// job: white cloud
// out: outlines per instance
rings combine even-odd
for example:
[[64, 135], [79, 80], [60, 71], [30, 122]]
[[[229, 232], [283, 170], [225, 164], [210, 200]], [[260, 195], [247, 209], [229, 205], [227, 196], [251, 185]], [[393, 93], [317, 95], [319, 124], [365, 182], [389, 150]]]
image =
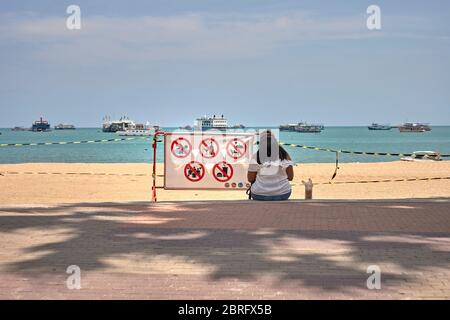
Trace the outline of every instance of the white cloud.
[[178, 59], [203, 59], [246, 58], [268, 53], [287, 46], [298, 45], [305, 41], [325, 39], [358, 39], [379, 35], [365, 29], [365, 15], [332, 19], [324, 19], [305, 12], [294, 12], [267, 15], [261, 14], [244, 15], [238, 14], [215, 15], [202, 13], [171, 16], [147, 16], [122, 18], [98, 16], [92, 17], [82, 15], [82, 30], [66, 30], [65, 25], [65, 17], [39, 17], [32, 15], [22, 18], [8, 16], [0, 27], [0, 40], [15, 41], [31, 44], [33, 54], [36, 59], [55, 62], [92, 64], [131, 61], [135, 62]]

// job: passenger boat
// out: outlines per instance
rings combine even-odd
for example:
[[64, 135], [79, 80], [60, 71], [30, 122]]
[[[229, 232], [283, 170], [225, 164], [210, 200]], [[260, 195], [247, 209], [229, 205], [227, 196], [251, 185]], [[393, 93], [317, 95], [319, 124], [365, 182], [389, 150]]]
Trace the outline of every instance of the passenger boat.
[[283, 125], [280, 125], [279, 128], [280, 131], [295, 131], [295, 126], [296, 128], [297, 124], [287, 124]]
[[103, 132], [111, 132], [126, 131], [130, 129], [135, 129], [135, 123], [127, 117], [122, 117], [118, 120], [115, 120], [111, 121], [110, 117], [106, 116], [103, 120], [103, 124], [102, 128]]
[[116, 133], [120, 136], [153, 136], [158, 129], [159, 131], [159, 126], [151, 126], [147, 123], [146, 125], [140, 124], [136, 124], [131, 128], [121, 131], [117, 131]]
[[297, 132], [308, 133], [320, 133], [322, 130], [323, 126], [321, 125], [310, 124], [304, 123], [300, 123], [295, 127], [295, 131]]
[[280, 131], [292, 131], [304, 133], [320, 133], [323, 129], [324, 131], [324, 125], [320, 124], [309, 124], [305, 122], [300, 122], [296, 124], [290, 124], [280, 125], [279, 127]]
[[62, 123], [57, 125], [53, 128], [56, 130], [74, 130], [75, 128], [75, 126], [70, 124], [62, 124]]
[[404, 123], [403, 125], [399, 126], [399, 131], [402, 132], [424, 132], [431, 131], [431, 126], [430, 128], [429, 124], [421, 123]]
[[199, 130], [204, 131], [215, 129], [216, 130], [226, 130], [228, 127], [227, 119], [222, 114], [219, 118], [219, 116], [213, 115], [213, 117], [207, 117], [206, 115], [204, 116], [196, 119], [196, 124], [194, 127], [195, 130]]
[[393, 128], [389, 125], [381, 125], [376, 123], [372, 123], [368, 128], [370, 130], [390, 130]]

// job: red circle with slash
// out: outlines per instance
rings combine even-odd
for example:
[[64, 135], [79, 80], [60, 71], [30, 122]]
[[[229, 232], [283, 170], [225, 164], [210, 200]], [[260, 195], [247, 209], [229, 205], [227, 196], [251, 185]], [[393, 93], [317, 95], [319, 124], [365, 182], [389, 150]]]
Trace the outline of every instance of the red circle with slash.
[[[230, 180], [232, 178], [233, 174], [233, 168], [230, 163], [229, 165], [227, 162], [223, 161], [218, 163], [214, 165], [212, 172], [213, 172], [213, 176], [217, 181], [222, 182], [226, 182]], [[228, 168], [228, 171], [223, 168], [224, 166]]]
[[211, 159], [215, 157], [218, 153], [219, 149], [219, 145], [215, 139], [213, 138], [206, 138], [200, 142], [199, 147], [200, 153], [203, 158]]
[[[227, 154], [231, 157], [236, 160], [241, 158], [246, 154], [247, 150], [247, 144], [242, 140], [238, 138], [232, 138], [227, 144]], [[238, 144], [239, 144], [244, 148], [238, 148]]]
[[186, 164], [184, 170], [184, 174], [187, 179], [192, 182], [196, 182], [201, 181], [205, 174], [205, 170], [204, 165], [200, 163], [195, 161], [191, 161], [190, 163]]
[[[178, 158], [183, 158], [187, 157], [190, 153], [192, 149], [192, 146], [190, 142], [186, 139], [182, 137], [178, 138], [172, 142], [171, 147], [171, 151], [174, 156]], [[175, 148], [179, 148], [177, 149], [181, 151], [181, 155], [175, 152]]]

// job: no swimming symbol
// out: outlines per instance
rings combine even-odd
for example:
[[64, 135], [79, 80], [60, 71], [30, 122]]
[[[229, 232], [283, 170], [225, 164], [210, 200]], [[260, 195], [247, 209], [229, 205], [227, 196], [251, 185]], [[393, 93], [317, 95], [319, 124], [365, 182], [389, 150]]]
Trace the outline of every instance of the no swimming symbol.
[[182, 137], [178, 138], [172, 142], [171, 147], [171, 151], [174, 156], [178, 158], [184, 158], [188, 156], [191, 153], [192, 147], [191, 143], [186, 139]]

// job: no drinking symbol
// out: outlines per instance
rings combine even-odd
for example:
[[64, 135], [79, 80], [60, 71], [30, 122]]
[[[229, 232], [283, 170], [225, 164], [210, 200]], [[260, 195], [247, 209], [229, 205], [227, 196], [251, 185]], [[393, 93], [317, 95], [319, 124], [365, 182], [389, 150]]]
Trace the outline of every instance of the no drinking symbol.
[[223, 161], [218, 163], [214, 165], [213, 170], [213, 175], [216, 180], [220, 182], [226, 182], [230, 180], [232, 178], [233, 174], [233, 168], [230, 163], [229, 165], [227, 162]]

